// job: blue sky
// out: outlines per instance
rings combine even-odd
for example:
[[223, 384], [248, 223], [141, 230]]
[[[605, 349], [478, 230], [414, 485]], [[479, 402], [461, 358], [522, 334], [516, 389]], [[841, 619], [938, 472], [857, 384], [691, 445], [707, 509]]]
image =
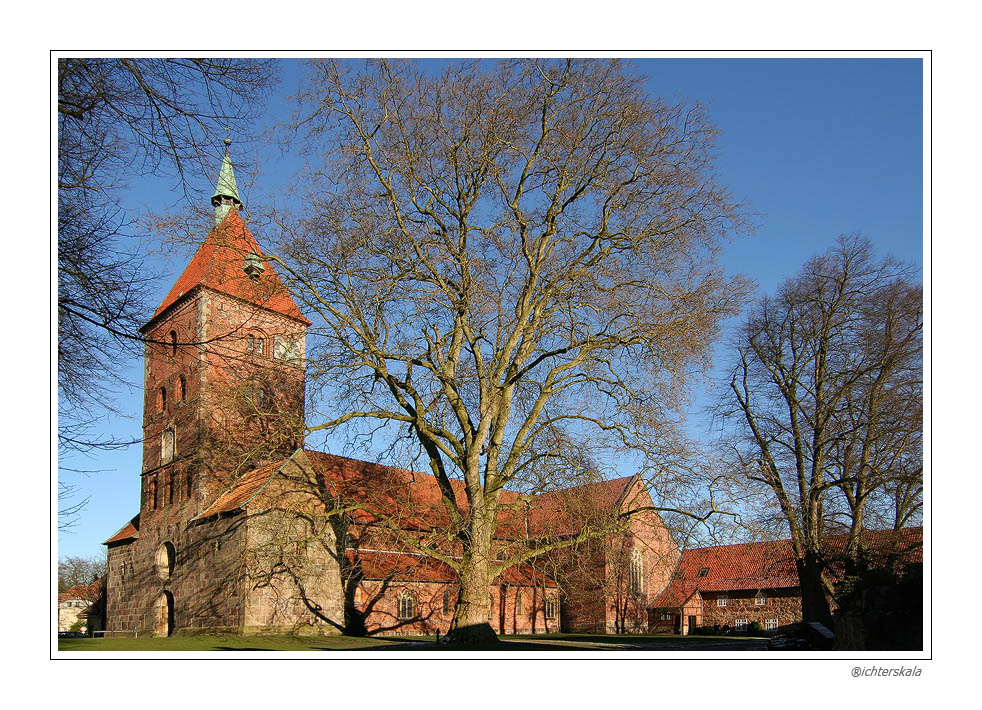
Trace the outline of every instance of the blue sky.
[[[721, 129], [717, 165], [720, 181], [758, 215], [755, 234], [734, 239], [726, 249], [722, 261], [729, 272], [748, 274], [759, 286], [760, 293], [771, 292], [784, 279], [795, 274], [809, 256], [827, 250], [840, 233], [861, 232], [873, 241], [880, 255], [889, 253], [921, 266], [924, 252], [922, 63], [920, 59], [660, 59], [634, 61], [641, 73], [647, 75], [649, 92], [669, 99], [682, 98], [707, 104], [712, 121]], [[58, 555], [102, 555], [102, 543], [138, 511], [141, 450], [136, 446], [123, 451], [103, 453], [87, 461], [65, 461], [68, 466], [101, 470], [90, 476], [73, 476], [64, 480], [79, 486], [90, 501], [73, 532], [58, 535]], [[123, 203], [137, 217], [142, 211], [170, 209], [182, 199], [167, 179], [136, 182]], [[124, 417], [105, 420], [106, 430], [124, 438], [139, 436], [142, 391], [117, 392], [116, 402]], [[263, 164], [264, 177], [255, 197], [274, 196], [287, 179], [295, 158], [288, 156]], [[266, 121], [286, 116], [286, 100], [300, 69], [294, 62], [284, 64], [284, 90], [271, 105]], [[190, 253], [157, 262], [163, 275], [156, 289], [161, 299], [185, 266]], [[193, 177], [192, 186], [206, 205], [219, 170], [217, 157], [211, 172]], [[695, 412], [706, 400], [705, 386], [696, 389], [691, 429], [696, 432], [705, 426]], [[138, 387], [142, 382], [142, 362], [134, 361], [126, 374]]]

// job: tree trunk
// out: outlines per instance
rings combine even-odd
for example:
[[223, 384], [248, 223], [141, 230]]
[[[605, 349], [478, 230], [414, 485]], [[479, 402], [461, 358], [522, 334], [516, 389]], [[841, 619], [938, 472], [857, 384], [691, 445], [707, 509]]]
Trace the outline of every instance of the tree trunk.
[[796, 560], [796, 565], [799, 577], [802, 602], [802, 620], [806, 623], [815, 621], [821, 623], [831, 630], [832, 626], [832, 619], [830, 607], [825, 592], [824, 583], [822, 578], [823, 566], [819, 554], [810, 550], [806, 550], [803, 557]]
[[447, 643], [470, 645], [497, 643], [497, 637], [489, 622], [492, 612], [490, 591], [491, 575], [491, 536], [492, 526], [477, 521], [473, 529], [473, 535], [464, 551], [463, 565], [460, 571], [460, 595], [446, 639]]

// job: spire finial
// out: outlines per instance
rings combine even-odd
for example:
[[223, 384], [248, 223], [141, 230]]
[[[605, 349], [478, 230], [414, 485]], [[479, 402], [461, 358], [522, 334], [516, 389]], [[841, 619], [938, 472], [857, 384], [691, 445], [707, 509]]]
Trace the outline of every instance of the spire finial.
[[232, 141], [228, 136], [224, 139], [225, 151], [215, 193], [211, 198], [211, 203], [215, 208], [215, 221], [216, 225], [220, 224], [233, 206], [239, 210], [242, 206], [242, 202], [239, 197], [229, 150]]

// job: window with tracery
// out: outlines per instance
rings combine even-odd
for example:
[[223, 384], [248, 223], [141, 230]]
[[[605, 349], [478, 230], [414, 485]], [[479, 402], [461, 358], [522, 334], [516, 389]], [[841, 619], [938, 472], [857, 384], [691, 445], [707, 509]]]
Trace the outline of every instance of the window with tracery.
[[557, 614], [557, 602], [555, 596], [547, 596], [545, 603], [545, 619], [555, 619]]
[[644, 592], [643, 561], [643, 556], [641, 550], [635, 549], [631, 555], [630, 568], [630, 585], [631, 593], [635, 595], [640, 595]]
[[415, 613], [413, 596], [406, 590], [402, 590], [398, 597], [398, 619], [410, 619], [414, 617]]

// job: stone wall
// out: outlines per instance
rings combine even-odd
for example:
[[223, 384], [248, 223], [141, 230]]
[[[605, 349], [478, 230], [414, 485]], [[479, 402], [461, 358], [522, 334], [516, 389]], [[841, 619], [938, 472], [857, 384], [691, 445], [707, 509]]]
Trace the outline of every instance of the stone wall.
[[[797, 589], [765, 589], [766, 601], [761, 606], [756, 603], [757, 590], [718, 592], [702, 591], [702, 626], [716, 626], [734, 628], [737, 619], [746, 619], [748, 624], [757, 621], [763, 631], [768, 619], [777, 619], [778, 628], [784, 627], [801, 622], [801, 599]], [[720, 606], [718, 602], [722, 597], [726, 597], [726, 606]]]
[[190, 633], [206, 629], [240, 629], [243, 617], [243, 588], [241, 582], [241, 564], [244, 552], [245, 532], [239, 519], [232, 516], [190, 527], [174, 524], [141, 526], [140, 537], [134, 540], [111, 544], [108, 549], [107, 630], [114, 632], [140, 632], [146, 634]]

